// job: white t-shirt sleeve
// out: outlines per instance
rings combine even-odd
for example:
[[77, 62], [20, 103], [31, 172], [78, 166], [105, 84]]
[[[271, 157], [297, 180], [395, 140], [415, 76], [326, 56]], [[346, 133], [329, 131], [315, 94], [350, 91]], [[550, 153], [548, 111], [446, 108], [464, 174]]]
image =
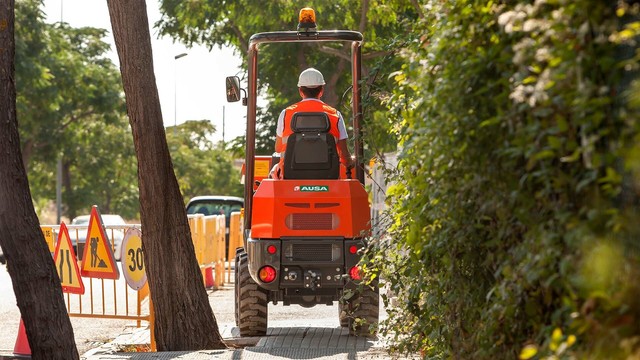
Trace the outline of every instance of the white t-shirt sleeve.
[[286, 108], [284, 111], [283, 109], [279, 116], [277, 121], [276, 134], [277, 136], [282, 137], [282, 136], [284, 129], [284, 120]]
[[338, 111], [337, 110], [337, 114], [339, 118], [338, 124], [339, 136], [338, 140], [340, 140], [347, 139], [348, 135], [346, 129], [345, 123], [343, 118], [340, 112]]

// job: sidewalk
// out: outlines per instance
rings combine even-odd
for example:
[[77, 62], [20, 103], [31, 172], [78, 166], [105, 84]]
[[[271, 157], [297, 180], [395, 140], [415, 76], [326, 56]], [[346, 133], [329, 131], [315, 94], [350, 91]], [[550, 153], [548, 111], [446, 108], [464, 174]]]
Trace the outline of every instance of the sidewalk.
[[148, 328], [130, 328], [111, 342], [83, 354], [80, 359], [93, 360], [126, 359], [144, 360], [152, 359], [265, 359], [395, 359], [386, 352], [383, 342], [376, 338], [370, 338], [350, 336], [347, 329], [340, 327], [337, 318], [337, 304], [332, 307], [322, 306], [306, 309], [296, 306], [269, 306], [269, 328], [265, 337], [240, 338], [234, 323], [233, 307], [233, 284], [228, 284], [215, 291], [209, 291], [209, 298], [222, 336], [229, 345], [230, 349], [177, 352], [120, 352], [124, 349], [146, 348], [150, 341], [150, 333]]
[[117, 352], [124, 346], [131, 346], [148, 344], [148, 330], [141, 328], [122, 335], [110, 343], [86, 353], [81, 358], [86, 360], [109, 359], [232, 359], [365, 359], [392, 359], [375, 339], [349, 336], [348, 331], [344, 329], [298, 327], [286, 328], [269, 328], [266, 336], [257, 338], [237, 338], [229, 333], [230, 326], [225, 326], [222, 336], [230, 346], [241, 347], [222, 350], [210, 350], [179, 352], [145, 352], [129, 353]]

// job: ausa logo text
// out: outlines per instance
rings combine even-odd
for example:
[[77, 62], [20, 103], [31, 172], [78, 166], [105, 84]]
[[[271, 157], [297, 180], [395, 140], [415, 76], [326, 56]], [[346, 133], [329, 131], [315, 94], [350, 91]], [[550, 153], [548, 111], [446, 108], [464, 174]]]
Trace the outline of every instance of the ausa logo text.
[[327, 192], [329, 191], [329, 187], [325, 185], [303, 185], [301, 186], [296, 186], [294, 187], [294, 191], [307, 192]]

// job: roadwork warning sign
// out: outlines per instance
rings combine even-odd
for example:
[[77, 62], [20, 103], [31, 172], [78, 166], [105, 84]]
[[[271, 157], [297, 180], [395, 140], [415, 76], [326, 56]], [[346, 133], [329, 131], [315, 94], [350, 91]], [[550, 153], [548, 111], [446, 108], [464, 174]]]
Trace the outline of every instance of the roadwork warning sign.
[[82, 294], [85, 292], [84, 285], [80, 276], [80, 272], [78, 268], [77, 259], [71, 243], [67, 227], [63, 221], [60, 226], [57, 243], [54, 254], [54, 260], [55, 266], [61, 281], [62, 291], [67, 293]]
[[113, 250], [105, 232], [101, 216], [96, 206], [94, 205], [91, 212], [87, 233], [87, 237], [84, 249], [81, 267], [81, 274], [88, 277], [108, 279], [119, 279], [119, 272], [114, 260]]
[[121, 264], [127, 284], [134, 290], [138, 290], [146, 284], [147, 280], [144, 263], [144, 257], [141, 238], [142, 234], [140, 230], [135, 228], [129, 228], [125, 234], [122, 245], [122, 249]]

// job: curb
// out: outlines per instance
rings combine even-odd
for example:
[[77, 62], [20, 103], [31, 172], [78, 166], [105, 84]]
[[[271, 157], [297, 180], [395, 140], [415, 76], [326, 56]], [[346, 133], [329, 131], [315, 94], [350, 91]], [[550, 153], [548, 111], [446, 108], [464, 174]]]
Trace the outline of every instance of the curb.
[[12, 353], [0, 353], [0, 360], [16, 360], [31, 359], [31, 356], [20, 355], [16, 355]]

